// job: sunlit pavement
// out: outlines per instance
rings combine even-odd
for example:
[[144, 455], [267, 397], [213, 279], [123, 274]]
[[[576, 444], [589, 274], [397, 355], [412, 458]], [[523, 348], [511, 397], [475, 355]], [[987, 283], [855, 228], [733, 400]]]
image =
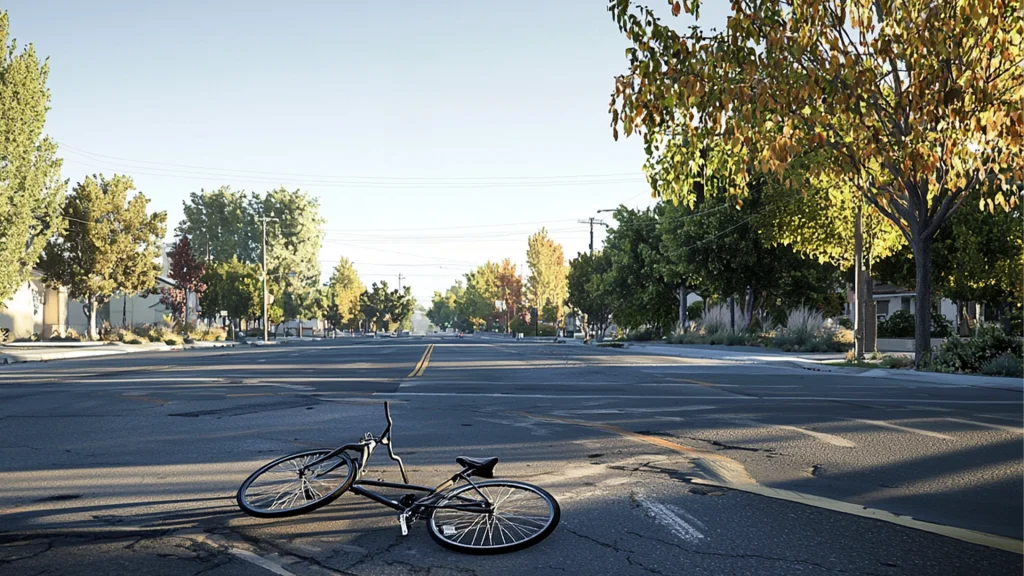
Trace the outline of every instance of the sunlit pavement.
[[[0, 574], [359, 574], [714, 574], [1021, 574], [1023, 403], [1019, 392], [819, 373], [545, 343], [431, 337], [301, 342], [271, 348], [187, 351], [0, 367]], [[499, 456], [498, 475], [536, 483], [559, 497], [563, 520], [550, 539], [524, 551], [493, 557], [464, 556], [438, 547], [420, 524], [403, 538], [393, 511], [351, 495], [308, 515], [276, 521], [247, 518], [233, 504], [234, 491], [251, 470], [276, 456], [308, 448], [339, 445], [383, 428], [382, 401], [392, 401], [395, 443], [416, 484], [438, 483], [455, 470], [455, 455]], [[385, 457], [371, 463], [370, 476], [397, 479], [396, 470]], [[424, 354], [429, 344], [435, 346], [422, 370]]]

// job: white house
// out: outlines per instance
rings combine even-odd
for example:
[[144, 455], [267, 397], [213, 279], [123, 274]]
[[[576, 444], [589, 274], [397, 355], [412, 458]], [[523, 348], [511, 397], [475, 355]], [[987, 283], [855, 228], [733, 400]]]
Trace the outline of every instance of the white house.
[[[69, 328], [81, 334], [87, 333], [88, 325], [82, 302], [69, 299], [65, 288], [47, 288], [42, 281], [41, 271], [34, 269], [30, 277], [9, 300], [0, 303], [0, 327], [8, 330], [11, 338], [30, 337], [34, 334], [45, 340], [54, 335], [63, 336]], [[169, 262], [167, 255], [170, 245], [165, 245], [161, 260], [161, 272], [154, 287], [156, 294], [136, 295], [114, 294], [111, 299], [99, 307], [97, 317], [97, 327], [108, 321], [112, 326], [126, 326], [160, 322], [170, 309], [159, 303], [160, 296], [158, 290], [162, 287], [170, 287], [175, 285], [167, 276]], [[195, 295], [190, 295], [189, 302], [190, 310], [198, 310]]]

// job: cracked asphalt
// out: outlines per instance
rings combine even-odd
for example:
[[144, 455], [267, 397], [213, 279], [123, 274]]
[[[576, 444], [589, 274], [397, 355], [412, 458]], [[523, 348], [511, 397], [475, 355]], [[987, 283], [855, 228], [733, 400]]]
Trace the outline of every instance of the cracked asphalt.
[[[373, 575], [646, 574], [768, 575], [996, 575], [1021, 573], [1024, 433], [1020, 392], [814, 372], [480, 336], [461, 339], [433, 338], [343, 339], [276, 346], [144, 354], [0, 367], [0, 575], [183, 574]], [[392, 401], [395, 445], [416, 484], [438, 484], [455, 471], [454, 456], [499, 456], [497, 476], [535, 483], [558, 497], [562, 521], [550, 538], [524, 551], [495, 556], [466, 556], [438, 547], [419, 523], [403, 538], [394, 511], [350, 494], [307, 516], [265, 521], [240, 514], [233, 494], [247, 474], [278, 455], [354, 441], [365, 432], [383, 430], [383, 400]], [[368, 477], [398, 480], [397, 469], [381, 454], [369, 465]], [[410, 377], [429, 343], [436, 346], [422, 375]]]

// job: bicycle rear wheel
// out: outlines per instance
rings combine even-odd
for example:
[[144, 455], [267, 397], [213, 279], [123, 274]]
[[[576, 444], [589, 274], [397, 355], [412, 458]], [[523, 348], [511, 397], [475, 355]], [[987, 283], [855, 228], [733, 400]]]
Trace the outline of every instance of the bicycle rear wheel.
[[442, 507], [446, 505], [470, 505], [484, 502], [472, 485], [464, 485], [450, 491], [436, 505], [429, 517], [429, 528], [432, 538], [446, 548], [470, 554], [491, 554], [515, 551], [531, 546], [543, 540], [554, 530], [560, 520], [560, 508], [555, 498], [545, 491], [533, 485], [514, 481], [497, 480], [476, 483], [476, 487], [493, 504], [489, 513]]
[[310, 465], [334, 451], [322, 449], [294, 454], [277, 459], [263, 466], [247, 478], [240, 487], [236, 497], [237, 502], [242, 511], [252, 516], [263, 518], [279, 518], [297, 515], [311, 511], [330, 503], [351, 487], [355, 476], [355, 466], [349, 454], [341, 452], [314, 466]]

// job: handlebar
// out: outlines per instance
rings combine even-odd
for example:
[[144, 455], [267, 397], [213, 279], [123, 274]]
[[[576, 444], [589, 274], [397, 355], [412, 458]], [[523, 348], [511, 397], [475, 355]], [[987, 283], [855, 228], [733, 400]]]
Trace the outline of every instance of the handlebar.
[[389, 438], [393, 423], [392, 418], [390, 414], [389, 402], [385, 400], [384, 404], [385, 416], [386, 417], [387, 425], [384, 431], [381, 435], [381, 439]]
[[398, 463], [404, 483], [408, 484], [408, 477], [402, 461], [394, 452], [390, 436], [393, 423], [390, 412], [389, 401], [384, 401], [385, 416], [387, 421], [387, 425], [380, 438], [380, 443], [387, 446], [390, 459]]

